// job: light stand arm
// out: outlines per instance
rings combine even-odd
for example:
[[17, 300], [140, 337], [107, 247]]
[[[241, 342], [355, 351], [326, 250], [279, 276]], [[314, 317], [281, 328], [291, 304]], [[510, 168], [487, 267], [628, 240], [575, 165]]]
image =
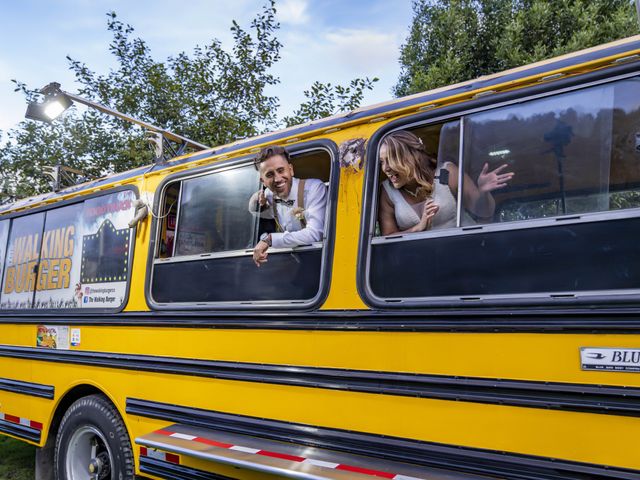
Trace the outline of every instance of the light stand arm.
[[146, 122], [139, 120], [98, 103], [91, 101], [79, 96], [61, 90], [60, 92], [72, 100], [118, 118], [138, 125], [149, 131], [161, 134], [163, 138], [176, 143], [194, 148], [198, 150], [205, 150], [211, 148], [207, 146], [194, 141], [180, 135], [178, 135]]

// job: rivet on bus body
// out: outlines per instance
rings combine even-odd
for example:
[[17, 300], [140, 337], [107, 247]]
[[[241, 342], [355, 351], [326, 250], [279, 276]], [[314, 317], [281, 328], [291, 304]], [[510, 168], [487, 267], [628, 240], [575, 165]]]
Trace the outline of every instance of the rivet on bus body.
[[323, 134], [328, 134], [336, 132], [340, 130], [340, 128], [331, 128], [324, 131]]
[[432, 104], [425, 105], [418, 108], [417, 111], [425, 111], [433, 109], [438, 107], [440, 105], [436, 103], [432, 103]]
[[537, 80], [540, 82], [544, 82], [553, 80], [561, 78], [565, 76], [565, 74], [563, 73], [558, 73], [550, 75], [541, 78], [541, 79]]
[[377, 117], [369, 121], [368, 123], [374, 123], [382, 121], [387, 119], [387, 117], [383, 116], [381, 117]]
[[297, 137], [290, 139], [286, 140], [285, 144], [286, 143], [293, 143], [298, 141], [301, 139], [298, 137]]

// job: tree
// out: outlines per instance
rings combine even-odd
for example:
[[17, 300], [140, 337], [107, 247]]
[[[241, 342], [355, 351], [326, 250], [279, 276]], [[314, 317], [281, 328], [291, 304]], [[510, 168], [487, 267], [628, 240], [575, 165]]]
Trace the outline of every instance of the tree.
[[[78, 94], [136, 118], [161, 127], [207, 145], [215, 146], [270, 130], [283, 123], [277, 119], [278, 98], [265, 94], [266, 88], [280, 81], [269, 71], [279, 59], [282, 45], [276, 35], [279, 25], [276, 20], [275, 0], [269, 0], [246, 30], [234, 21], [231, 27], [234, 42], [231, 52], [226, 51], [219, 40], [213, 39], [208, 45], [195, 47], [192, 53], [183, 52], [164, 61], [155, 61], [145, 40], [133, 36], [135, 28], [120, 21], [115, 12], [107, 13], [107, 27], [114, 37], [108, 49], [117, 61], [117, 68], [104, 75], [98, 74], [83, 62], [67, 57], [78, 82], [82, 85]], [[82, 113], [68, 114], [51, 125], [23, 122], [18, 128], [7, 132], [4, 144], [0, 143], [0, 183], [5, 197], [22, 197], [50, 189], [47, 179], [42, 175], [43, 167], [61, 163], [84, 171], [96, 177], [150, 163], [153, 159], [140, 129], [120, 120], [88, 110]], [[357, 107], [362, 100], [364, 91], [372, 88], [375, 80], [354, 79], [348, 87], [327, 85], [316, 82], [311, 89], [326, 92], [326, 97], [315, 96], [284, 121], [287, 125], [317, 119], [321, 116]], [[29, 101], [35, 98], [39, 93], [16, 81], [16, 90], [21, 90]]]
[[628, 0], [414, 0], [413, 7], [414, 15], [409, 36], [401, 49], [401, 75], [393, 92], [398, 96], [407, 95], [463, 81], [618, 39], [638, 33], [638, 29], [634, 4]]
[[365, 89], [369, 90], [373, 88], [373, 84], [378, 81], [378, 78], [369, 79], [369, 78], [362, 79], [358, 78], [351, 81], [349, 87], [314, 82], [310, 90], [306, 90], [304, 94], [307, 99], [292, 115], [283, 119], [286, 126], [291, 126], [305, 122], [322, 118], [341, 112], [349, 111], [358, 107], [362, 101]]

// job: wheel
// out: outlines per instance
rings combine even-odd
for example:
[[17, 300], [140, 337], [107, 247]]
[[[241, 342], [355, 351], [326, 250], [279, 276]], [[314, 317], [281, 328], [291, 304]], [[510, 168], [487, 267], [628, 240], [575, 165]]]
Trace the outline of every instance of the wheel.
[[115, 407], [102, 395], [90, 395], [74, 402], [64, 415], [57, 433], [54, 456], [55, 480], [134, 480], [133, 452], [126, 428], [122, 419]]

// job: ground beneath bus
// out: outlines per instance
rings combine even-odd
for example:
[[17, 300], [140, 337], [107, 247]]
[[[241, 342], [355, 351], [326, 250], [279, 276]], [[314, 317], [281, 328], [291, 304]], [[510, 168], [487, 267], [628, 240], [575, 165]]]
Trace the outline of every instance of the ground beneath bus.
[[34, 476], [35, 452], [35, 447], [4, 436], [0, 436], [0, 480], [33, 480]]

